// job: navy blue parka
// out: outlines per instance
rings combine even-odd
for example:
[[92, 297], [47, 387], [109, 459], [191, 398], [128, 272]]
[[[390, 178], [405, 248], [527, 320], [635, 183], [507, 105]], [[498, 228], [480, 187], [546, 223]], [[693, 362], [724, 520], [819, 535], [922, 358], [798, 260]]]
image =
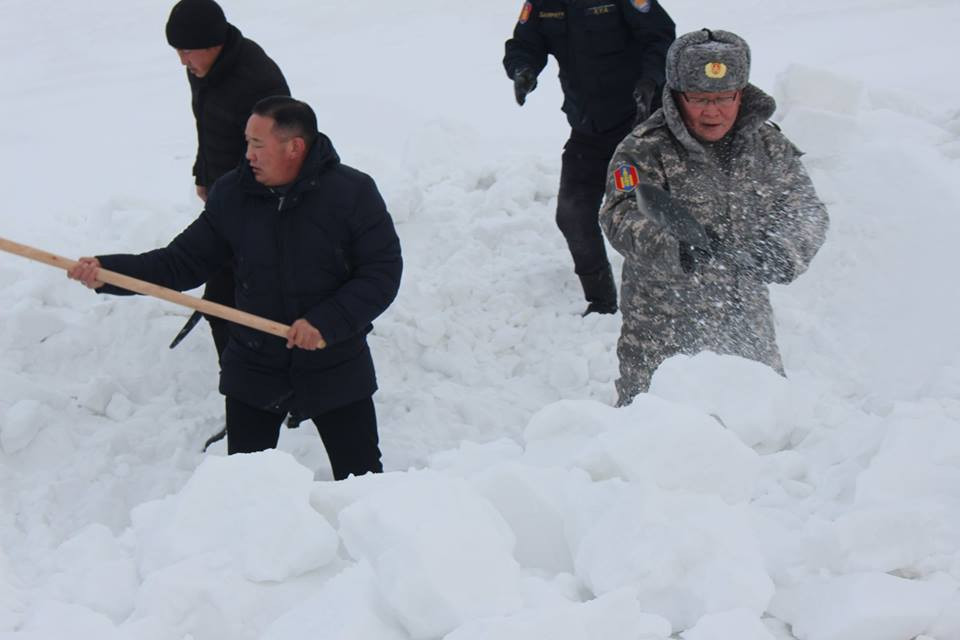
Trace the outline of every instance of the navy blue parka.
[[[511, 80], [517, 70], [526, 67], [537, 75], [544, 69], [549, 55], [553, 55], [558, 62], [560, 83], [564, 94], [563, 110], [572, 129], [588, 134], [599, 134], [620, 128], [633, 121], [636, 115], [635, 89], [640, 82], [663, 88], [666, 52], [675, 38], [675, 25], [658, 0], [527, 0], [512, 36], [505, 44], [504, 68]], [[658, 89], [651, 112], [660, 106]]]
[[[388, 307], [398, 292], [402, 268], [400, 244], [391, 218], [371, 176], [341, 163], [328, 137], [321, 134], [312, 147], [296, 180], [283, 192], [257, 183], [246, 160], [215, 183], [202, 214], [166, 247], [137, 255], [123, 254], [99, 256], [102, 267], [180, 291], [197, 287], [229, 260], [234, 266], [237, 308], [287, 325], [303, 317], [319, 330], [328, 347], [318, 350], [287, 349], [285, 339], [234, 324], [221, 363], [220, 392], [258, 408], [295, 411], [310, 417], [373, 395], [377, 387], [374, 368], [366, 338], [374, 319]], [[129, 293], [107, 284], [99, 291], [117, 294]]]

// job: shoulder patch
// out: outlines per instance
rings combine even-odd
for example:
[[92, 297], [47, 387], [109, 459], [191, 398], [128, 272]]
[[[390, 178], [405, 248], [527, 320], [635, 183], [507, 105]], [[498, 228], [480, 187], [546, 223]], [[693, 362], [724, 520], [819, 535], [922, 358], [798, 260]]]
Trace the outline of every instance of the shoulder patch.
[[528, 21], [533, 10], [533, 4], [528, 0], [523, 6], [518, 21], [520, 24], [524, 24]]
[[646, 13], [650, 12], [651, 8], [651, 4], [653, 0], [629, 0], [632, 7], [636, 10], [642, 13]]
[[614, 176], [615, 187], [617, 191], [625, 193], [630, 193], [637, 189], [639, 178], [638, 172], [635, 166], [631, 164], [621, 164], [615, 169]]

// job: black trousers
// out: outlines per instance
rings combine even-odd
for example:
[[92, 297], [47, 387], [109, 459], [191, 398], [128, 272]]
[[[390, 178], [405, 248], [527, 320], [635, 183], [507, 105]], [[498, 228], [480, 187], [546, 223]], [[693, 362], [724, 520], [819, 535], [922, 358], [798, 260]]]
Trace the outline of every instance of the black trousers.
[[573, 129], [563, 149], [560, 184], [556, 216], [556, 222], [566, 240], [573, 259], [576, 274], [583, 276], [595, 274], [607, 268], [608, 262], [603, 238], [597, 217], [605, 190], [608, 165], [617, 146], [632, 128], [628, 123], [614, 130], [600, 134], [585, 133]]
[[[351, 474], [358, 476], [369, 472], [377, 473], [382, 472], [382, 468], [375, 410], [372, 398], [367, 398], [351, 404], [311, 417], [321, 437], [332, 467], [334, 478], [338, 480], [344, 479]], [[251, 406], [231, 397], [226, 397], [226, 413], [228, 454], [249, 453], [275, 448], [278, 442], [280, 429], [285, 414], [272, 412]]]
[[[208, 280], [204, 290], [203, 299], [232, 307], [235, 307], [234, 276], [232, 265], [228, 264]], [[214, 316], [204, 315], [210, 326], [219, 360], [225, 350], [229, 337], [229, 322]]]

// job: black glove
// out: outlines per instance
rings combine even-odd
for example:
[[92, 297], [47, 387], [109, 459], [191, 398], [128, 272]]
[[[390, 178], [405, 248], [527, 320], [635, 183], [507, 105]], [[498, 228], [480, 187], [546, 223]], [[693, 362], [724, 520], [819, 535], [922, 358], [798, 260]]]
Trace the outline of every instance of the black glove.
[[683, 243], [679, 243], [679, 259], [681, 268], [684, 272], [689, 274], [694, 272], [698, 265], [703, 265], [713, 260], [715, 256], [719, 255], [723, 249], [721, 240], [719, 236], [712, 227], [704, 224], [703, 229], [710, 246], [709, 250], [699, 247]]
[[652, 105], [656, 96], [657, 90], [657, 85], [650, 80], [642, 79], [635, 86], [633, 94], [636, 104], [636, 115], [634, 125], [635, 127], [645, 121], [652, 114]]
[[522, 67], [515, 70], [513, 74], [515, 97], [518, 104], [522, 106], [525, 102], [526, 96], [536, 88], [537, 84], [536, 74], [530, 69], [526, 67]]
[[658, 187], [647, 184], [639, 184], [636, 197], [639, 211], [664, 228], [682, 245], [699, 250], [708, 256], [712, 254], [713, 244], [707, 232], [688, 209], [675, 199], [666, 191]]
[[681, 268], [684, 272], [688, 274], [692, 273], [696, 270], [698, 265], [702, 265], [711, 261], [712, 257], [711, 253], [697, 247], [681, 243], [679, 246], [679, 260]]

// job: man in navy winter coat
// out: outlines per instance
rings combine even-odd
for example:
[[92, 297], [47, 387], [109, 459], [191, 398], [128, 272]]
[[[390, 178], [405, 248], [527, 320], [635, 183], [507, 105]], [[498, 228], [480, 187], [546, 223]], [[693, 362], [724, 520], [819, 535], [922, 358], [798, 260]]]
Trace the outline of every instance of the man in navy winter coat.
[[[193, 169], [198, 197], [205, 202], [209, 191], [215, 181], [238, 165], [243, 157], [245, 148], [244, 129], [253, 105], [261, 99], [276, 95], [291, 95], [286, 80], [279, 67], [256, 42], [243, 36], [239, 29], [228, 22], [222, 9], [215, 0], [179, 0], [172, 9], [165, 27], [167, 42], [175, 49], [181, 64], [186, 67], [197, 134], [197, 151]], [[229, 263], [207, 280], [203, 298], [229, 307], [235, 305], [233, 275]], [[207, 315], [219, 359], [223, 355], [229, 336], [228, 321]], [[197, 318], [192, 317], [187, 327], [193, 326]]]
[[329, 139], [317, 130], [316, 117], [308, 104], [279, 95], [257, 102], [246, 126], [247, 151], [245, 161], [214, 184], [202, 214], [166, 247], [138, 255], [120, 254], [80, 259], [68, 276], [104, 293], [129, 293], [97, 280], [97, 269], [102, 267], [180, 291], [195, 288], [233, 256], [237, 309], [291, 325], [286, 341], [233, 323], [221, 365], [220, 391], [226, 396], [228, 453], [254, 452], [277, 446], [281, 422], [288, 411], [312, 418], [323, 440], [336, 479], [382, 470], [372, 395], [377, 388], [373, 363], [366, 339], [372, 321], [388, 307], [398, 292], [402, 268], [400, 245], [390, 216], [372, 178], [341, 163]]

